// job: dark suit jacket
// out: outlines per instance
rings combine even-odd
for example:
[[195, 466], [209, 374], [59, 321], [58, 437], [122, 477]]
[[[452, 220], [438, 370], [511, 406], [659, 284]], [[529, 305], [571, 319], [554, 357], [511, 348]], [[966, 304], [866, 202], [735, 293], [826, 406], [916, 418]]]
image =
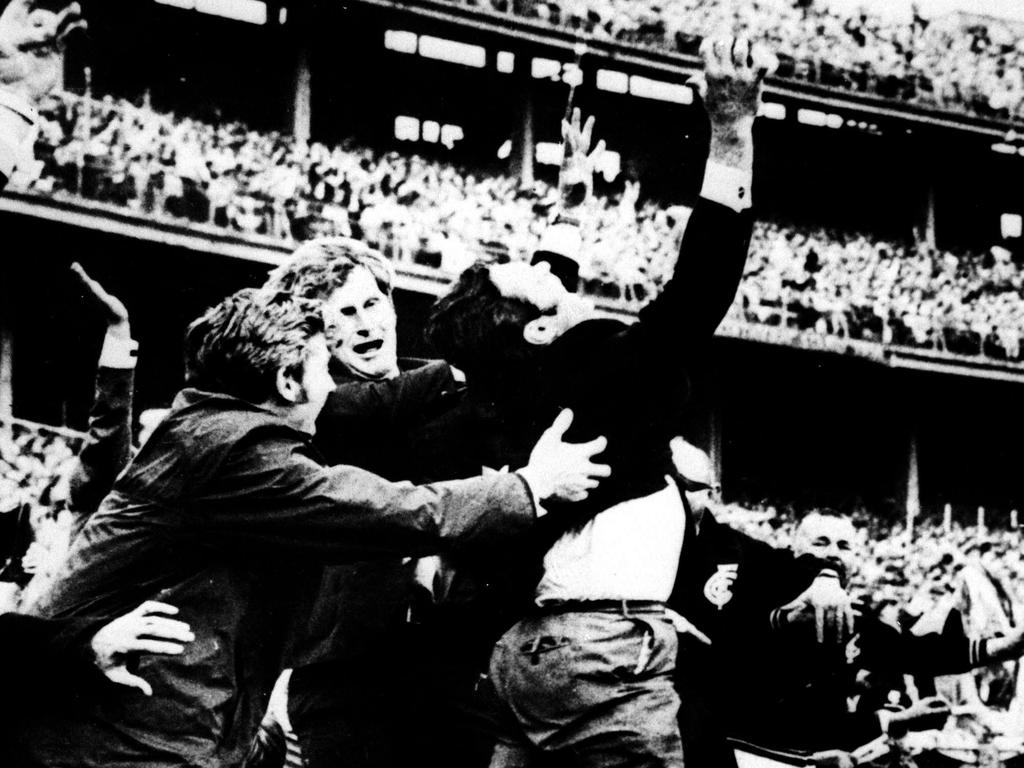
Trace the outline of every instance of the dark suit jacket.
[[518, 549], [506, 541], [492, 551], [482, 550], [455, 558], [456, 575], [445, 604], [438, 608], [435, 649], [471, 684], [487, 659], [495, 639], [529, 608], [544, 552], [561, 533], [614, 504], [664, 488], [666, 474], [672, 472], [668, 442], [679, 431], [679, 419], [688, 398], [688, 373], [703, 364], [706, 348], [733, 299], [745, 263], [753, 217], [700, 198], [687, 227], [675, 273], [660, 295], [641, 312], [635, 325], [601, 318], [580, 323], [538, 354], [535, 368], [520, 367], [515, 376], [516, 386], [499, 391], [476, 388], [470, 371], [468, 396], [462, 404], [425, 427], [416, 436], [417, 463], [432, 478], [456, 477], [485, 470], [516, 469], [525, 465], [535, 441], [561, 408], [572, 408], [576, 417], [567, 437], [575, 442], [605, 435], [610, 445], [601, 459], [612, 465], [612, 474], [588, 500], [542, 518], [531, 540]]
[[73, 716], [42, 718], [20, 727], [21, 742], [41, 762], [56, 766], [104, 766], [133, 760], [156, 766], [235, 764], [251, 741], [263, 705], [258, 696], [268, 690], [278, 669], [283, 622], [287, 622], [291, 564], [309, 560], [332, 562], [435, 551], [445, 540], [484, 541], [532, 525], [535, 514], [531, 497], [521, 478], [477, 479], [425, 487], [390, 483], [361, 469], [321, 466], [306, 436], [273, 413], [228, 396], [185, 389], [74, 544], [63, 572], [36, 611], [49, 617], [118, 616], [151, 598], [177, 605], [197, 637], [179, 657], [142, 657], [141, 673], [155, 688], [151, 699], [127, 688], [97, 696]]
[[[347, 464], [358, 466], [393, 481], [417, 479], [418, 474], [411, 465], [407, 447], [411, 430], [449, 408], [462, 394], [447, 364], [438, 360], [399, 359], [400, 375], [382, 382], [359, 379], [341, 369], [333, 371], [336, 386], [318, 420], [314, 441], [328, 465]], [[382, 668], [377, 662], [391, 651], [405, 622], [412, 597], [412, 580], [400, 557], [317, 568], [311, 576], [318, 583], [311, 604], [298, 606], [288, 666], [298, 667], [329, 661], [344, 665], [348, 684], [367, 674], [375, 684], [381, 681]], [[315, 683], [324, 671], [294, 672], [290, 690], [296, 694], [308, 676]]]

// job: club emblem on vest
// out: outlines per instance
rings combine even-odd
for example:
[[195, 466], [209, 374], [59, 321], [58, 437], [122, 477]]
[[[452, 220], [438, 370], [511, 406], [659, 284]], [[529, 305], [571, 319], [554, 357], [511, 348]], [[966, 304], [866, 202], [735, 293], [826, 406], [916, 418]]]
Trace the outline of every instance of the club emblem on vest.
[[731, 588], [738, 575], [738, 563], [717, 565], [717, 570], [708, 580], [704, 587], [704, 594], [707, 599], [720, 610], [732, 599], [733, 595]]
[[861, 654], [861, 650], [858, 643], [859, 639], [859, 634], [855, 634], [847, 644], [845, 650], [846, 661], [848, 665], [853, 665]]

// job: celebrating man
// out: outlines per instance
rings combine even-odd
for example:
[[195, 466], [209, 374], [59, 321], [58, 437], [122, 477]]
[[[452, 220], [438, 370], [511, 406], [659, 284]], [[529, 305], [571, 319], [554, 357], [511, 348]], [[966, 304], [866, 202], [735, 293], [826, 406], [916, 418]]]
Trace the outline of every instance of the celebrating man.
[[[504, 708], [504, 727], [491, 765], [518, 765], [539, 753], [566, 755], [590, 765], [683, 765], [673, 677], [677, 642], [665, 605], [673, 587], [686, 518], [680, 492], [670, 479], [669, 443], [685, 401], [687, 374], [700, 361], [712, 334], [731, 303], [744, 266], [751, 229], [752, 127], [769, 58], [740, 40], [719, 40], [704, 47], [708, 91], [704, 101], [711, 121], [710, 153], [700, 197], [687, 228], [675, 276], [632, 326], [590, 318], [590, 304], [566, 289], [546, 263], [477, 265], [464, 272], [455, 288], [437, 303], [428, 326], [428, 337], [446, 359], [466, 370], [469, 389], [465, 405], [424, 431], [423, 450], [443, 462], [496, 469], [517, 465], [548, 415], [570, 404], [576, 415], [575, 434], [607, 434], [612, 477], [569, 517], [553, 523], [544, 542], [543, 573], [530, 584], [533, 608], [498, 642], [490, 663], [491, 677]], [[473, 562], [479, 582], [500, 581], [504, 568]], [[463, 600], [466, 579], [457, 568], [447, 590], [452, 601]], [[437, 469], [437, 477], [453, 472], [449, 466]]]
[[492, 546], [495, 539], [521, 534], [536, 518], [534, 497], [583, 498], [609, 470], [590, 461], [604, 441], [571, 446], [560, 441], [572, 418], [566, 412], [540, 440], [528, 464], [515, 475], [422, 486], [389, 483], [360, 469], [320, 466], [308, 444], [318, 415], [333, 387], [319, 307], [284, 295], [246, 289], [228, 298], [191, 325], [186, 341], [190, 383], [77, 539], [52, 591], [35, 608], [46, 616], [113, 615], [141, 599], [162, 599], [177, 605], [197, 637], [184, 654], [172, 659], [144, 659], [141, 667], [155, 694], [146, 700], [98, 693], [69, 715], [24, 723], [21, 745], [38, 761], [51, 766], [102, 766], [133, 761], [152, 766], [234, 764], [252, 739], [258, 694], [269, 689], [281, 650], [279, 641], [293, 596], [289, 577], [295, 565], [309, 559], [325, 562], [434, 551], [444, 544], [456, 549]]

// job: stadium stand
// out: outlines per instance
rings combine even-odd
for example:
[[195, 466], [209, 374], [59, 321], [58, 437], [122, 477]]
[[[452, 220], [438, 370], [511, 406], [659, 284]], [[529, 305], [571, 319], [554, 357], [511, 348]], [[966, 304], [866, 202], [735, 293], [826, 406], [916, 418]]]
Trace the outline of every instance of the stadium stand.
[[779, 77], [953, 110], [1017, 121], [1024, 116], [1024, 43], [1019, 29], [1001, 20], [965, 17], [955, 14], [929, 20], [915, 10], [909, 19], [887, 18], [865, 11], [845, 16], [821, 1], [765, 0], [743, 3], [719, 3], [712, 0], [650, 0], [643, 2], [614, 0], [450, 0], [455, 3], [477, 7], [491, 13], [512, 13], [567, 29], [582, 35], [687, 54], [695, 54], [702, 39], [724, 29], [742, 29], [752, 36], [769, 40], [783, 61]]
[[[454, 165], [352, 145], [302, 144], [281, 133], [259, 133], [237, 122], [217, 126], [107, 97], [93, 101], [66, 93], [52, 98], [43, 111], [48, 119], [40, 141], [38, 177], [21, 179], [23, 186], [47, 195], [76, 194], [152, 214], [225, 227], [244, 235], [299, 241], [320, 233], [362, 237], [398, 262], [424, 264], [454, 275], [483, 253], [525, 260], [535, 248], [555, 191], [541, 181], [526, 189], [511, 177], [476, 174]], [[752, 254], [732, 319], [748, 324], [791, 329], [831, 337], [1018, 361], [1024, 317], [1024, 274], [1006, 249], [995, 247], [987, 254], [943, 251], [927, 244], [887, 242], [868, 235], [762, 221], [755, 228]], [[596, 199], [585, 225], [586, 259], [580, 273], [586, 290], [635, 308], [660, 289], [673, 265], [677, 224], [685, 223], [686, 210], [640, 199], [639, 186], [628, 183], [619, 196]]]

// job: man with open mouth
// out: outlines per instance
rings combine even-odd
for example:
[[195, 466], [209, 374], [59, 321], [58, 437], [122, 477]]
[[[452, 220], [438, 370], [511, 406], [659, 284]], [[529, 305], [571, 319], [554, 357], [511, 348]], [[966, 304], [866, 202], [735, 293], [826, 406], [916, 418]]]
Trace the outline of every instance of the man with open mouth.
[[[311, 768], [344, 764], [358, 768], [396, 763], [404, 716], [395, 709], [403, 697], [389, 695], [398, 685], [408, 685], [408, 673], [399, 662], [412, 642], [408, 617], [415, 590], [412, 564], [397, 558], [328, 567], [310, 575], [319, 585], [309, 590], [312, 603], [296, 607], [292, 652], [286, 662], [290, 668], [284, 718], [280, 710], [268, 712], [247, 766], [280, 765], [284, 749], [281, 727], [295, 732], [304, 763]], [[454, 370], [444, 361], [397, 357], [397, 316], [392, 298], [392, 269], [383, 256], [360, 241], [343, 238], [322, 238], [306, 243], [268, 277], [267, 287], [321, 302], [332, 353], [331, 372], [335, 386], [318, 420], [315, 442], [328, 464], [354, 464], [394, 481], [416, 478], [418, 472], [403, 449], [411, 431], [452, 407], [461, 398], [461, 385]]]

